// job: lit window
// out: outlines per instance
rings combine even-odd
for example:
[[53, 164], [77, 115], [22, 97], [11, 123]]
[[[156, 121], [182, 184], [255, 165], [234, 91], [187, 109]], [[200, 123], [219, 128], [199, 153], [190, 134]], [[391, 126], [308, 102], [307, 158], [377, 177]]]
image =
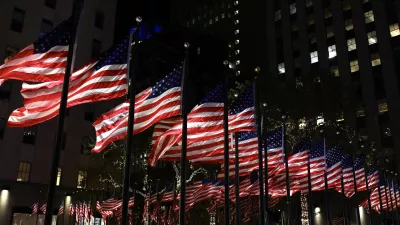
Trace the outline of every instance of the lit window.
[[388, 107], [386, 102], [381, 102], [383, 103], [379, 103], [378, 106], [379, 113], [382, 114], [386, 112], [388, 112]]
[[326, 8], [325, 11], [325, 19], [332, 17], [332, 13], [330, 9], [328, 8]]
[[351, 72], [352, 73], [359, 71], [359, 67], [358, 60], [354, 60], [350, 62], [350, 66]]
[[333, 58], [337, 56], [336, 47], [336, 45], [333, 45], [328, 47], [329, 58]]
[[348, 51], [351, 51], [356, 49], [356, 43], [355, 38], [351, 38], [353, 39], [348, 39], [347, 42], [348, 47]]
[[239, 44], [239, 40], [235, 40], [235, 44]]
[[311, 61], [311, 64], [318, 62], [318, 52], [316, 51], [312, 52], [310, 54]]
[[275, 12], [275, 21], [277, 21], [281, 19], [281, 10], [279, 10]]
[[236, 74], [237, 76], [240, 75], [240, 71], [236, 71]]
[[209, 19], [209, 23], [211, 26], [212, 22], [212, 19]]
[[327, 27], [327, 38], [333, 37], [334, 35], [333, 27], [332, 26], [328, 26], [330, 27]]
[[296, 3], [294, 3], [289, 6], [290, 10], [290, 14], [292, 15], [296, 13]]
[[331, 73], [333, 77], [339, 77], [340, 76], [339, 71], [339, 70], [338, 66], [332, 66], [330, 69]]
[[339, 112], [338, 114], [337, 112], [336, 118], [336, 122], [340, 122], [344, 121], [344, 113], [343, 112]]
[[239, 24], [239, 20], [235, 20], [235, 25]]
[[218, 16], [216, 16], [215, 19], [216, 22], [220, 21], [219, 20]]
[[306, 7], [311, 7], [313, 4], [312, 0], [306, 0]]
[[299, 129], [303, 130], [304, 129], [307, 127], [307, 124], [305, 119], [299, 119], [298, 123], [299, 125]]
[[27, 162], [20, 162], [19, 164], [17, 177], [17, 181], [22, 182], [28, 182], [30, 178], [30, 175], [31, 163]]
[[367, 32], [368, 40], [369, 45], [376, 44], [377, 42], [376, 31], [373, 31], [368, 33]]
[[62, 169], [60, 168], [58, 168], [57, 175], [56, 185], [59, 186], [60, 186], [61, 181]]
[[235, 0], [234, 5], [238, 5], [239, 3], [240, 2], [236, 1]]
[[239, 30], [235, 30], [235, 34], [239, 34]]
[[367, 24], [373, 22], [374, 22], [374, 15], [372, 10], [370, 11], [369, 11], [365, 13], [364, 12], [365, 18], [366, 25]]
[[309, 15], [311, 16], [308, 16], [308, 25], [311, 25], [315, 23], [315, 21], [313, 15]]
[[395, 37], [400, 35], [400, 32], [399, 25], [400, 24], [397, 23], [393, 24], [389, 26], [390, 30], [391, 37]]
[[83, 170], [79, 170], [78, 173], [78, 175], [77, 188], [81, 188], [85, 189], [87, 186], [87, 171]]
[[281, 74], [285, 73], [285, 65], [283, 61], [282, 63], [280, 63], [278, 64], [278, 68], [279, 74]]
[[235, 51], [235, 55], [239, 55], [240, 54], [240, 50], [238, 49], [236, 50]]
[[225, 13], [222, 13], [221, 16], [222, 19], [226, 18], [225, 17]]
[[375, 54], [371, 54], [371, 63], [373, 67], [376, 66], [381, 65], [381, 61], [380, 58], [379, 53], [373, 53]]
[[235, 63], [235, 65], [240, 65], [240, 60], [237, 60]]
[[239, 10], [235, 10], [234, 15], [238, 15], [239, 14]]
[[359, 108], [357, 112], [357, 117], [365, 117], [365, 112], [364, 108]]
[[300, 77], [296, 77], [296, 89], [298, 89], [302, 87], [303, 87], [303, 82], [302, 82]]
[[342, 11], [346, 11], [351, 9], [351, 5], [348, 3], [343, 3], [342, 9], [344, 10]]
[[353, 29], [354, 28], [353, 24], [352, 19], [349, 19], [345, 21], [345, 29], [348, 31]]

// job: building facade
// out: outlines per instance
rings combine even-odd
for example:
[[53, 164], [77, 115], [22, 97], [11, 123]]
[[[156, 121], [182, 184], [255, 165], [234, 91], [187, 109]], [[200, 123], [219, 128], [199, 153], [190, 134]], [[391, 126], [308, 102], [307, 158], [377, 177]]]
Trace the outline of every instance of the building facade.
[[[2, 171], [0, 175], [0, 188], [8, 190], [8, 199], [2, 199], [2, 203], [7, 202], [7, 207], [3, 203], [0, 212], [0, 224], [11, 224], [13, 213], [26, 212], [37, 198], [45, 199], [50, 172], [57, 122], [56, 118], [34, 127], [22, 128], [7, 128], [8, 117], [12, 111], [22, 106], [22, 99], [20, 94], [21, 82], [17, 81], [7, 81], [0, 89], [0, 166]], [[0, 5], [2, 12], [0, 24], [0, 29], [3, 34], [0, 38], [0, 61], [4, 61], [36, 40], [40, 35], [49, 31], [71, 15], [73, 0], [37, 0], [31, 1], [17, 0], [15, 1], [3, 1]], [[67, 113], [60, 164], [58, 172], [56, 200], [53, 207], [58, 207], [66, 191], [72, 193], [77, 189], [95, 188], [88, 186], [88, 170], [97, 164], [92, 162], [84, 143], [95, 137], [94, 129], [91, 124], [97, 116], [111, 108], [116, 103], [107, 101], [103, 103], [82, 105], [69, 109]], [[80, 24], [81, 28], [78, 34], [78, 43], [76, 53], [75, 67], [81, 66], [108, 48], [113, 44], [116, 9], [116, 1], [106, 0], [85, 0]], [[40, 205], [46, 201], [42, 200]]]

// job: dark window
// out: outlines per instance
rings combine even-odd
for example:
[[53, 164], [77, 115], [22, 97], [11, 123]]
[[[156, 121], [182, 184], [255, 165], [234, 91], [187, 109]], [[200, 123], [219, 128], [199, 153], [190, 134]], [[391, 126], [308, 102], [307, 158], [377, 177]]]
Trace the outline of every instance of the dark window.
[[62, 150], [65, 150], [66, 146], [67, 134], [67, 132], [63, 132], [62, 141]]
[[18, 50], [19, 49], [8, 46], [6, 49], [5, 55], [4, 58], [4, 63], [8, 61], [10, 59], [16, 54], [17, 54]]
[[28, 144], [34, 145], [36, 140], [37, 128], [37, 126], [33, 126], [29, 127], [25, 127], [24, 129], [23, 138], [23, 143]]
[[86, 136], [85, 135], [82, 139], [81, 146], [81, 154], [89, 155], [91, 150], [91, 144], [92, 142], [90, 137]]
[[57, 0], [45, 0], [45, 5], [51, 8], [55, 9], [57, 4]]
[[10, 29], [16, 32], [22, 32], [23, 27], [24, 23], [25, 15], [25, 11], [17, 8], [14, 8], [13, 12], [11, 25]]
[[12, 85], [10, 81], [6, 81], [5, 83], [0, 86], [0, 100], [7, 101], [11, 100], [10, 99], [10, 97], [12, 90]]
[[105, 17], [104, 13], [103, 13], [99, 11], [97, 11], [95, 17], [95, 27], [101, 29], [103, 29], [104, 25]]
[[41, 27], [40, 32], [40, 36], [41, 36], [49, 32], [53, 29], [53, 23], [50, 21], [46, 19], [42, 19]]
[[4, 136], [6, 126], [7, 122], [8, 121], [4, 118], [0, 118], [0, 138], [1, 140]]
[[87, 121], [93, 122], [94, 120], [94, 107], [90, 105], [87, 105], [86, 110], [84, 115], [84, 119]]
[[95, 58], [99, 56], [101, 52], [102, 45], [101, 42], [95, 39], [93, 39], [92, 46], [92, 58]]

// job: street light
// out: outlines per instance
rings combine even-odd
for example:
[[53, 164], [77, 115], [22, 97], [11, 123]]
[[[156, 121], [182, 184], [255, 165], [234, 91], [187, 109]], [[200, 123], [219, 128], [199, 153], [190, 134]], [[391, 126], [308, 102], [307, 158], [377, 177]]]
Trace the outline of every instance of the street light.
[[319, 215], [321, 211], [320, 207], [316, 207], [314, 211], [316, 215]]

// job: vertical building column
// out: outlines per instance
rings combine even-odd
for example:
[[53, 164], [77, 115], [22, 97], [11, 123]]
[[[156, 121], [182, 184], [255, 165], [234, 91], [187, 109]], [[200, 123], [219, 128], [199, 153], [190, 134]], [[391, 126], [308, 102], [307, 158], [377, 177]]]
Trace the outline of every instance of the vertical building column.
[[[376, 143], [376, 147], [380, 148], [381, 139], [380, 132], [380, 127], [378, 121], [379, 116], [378, 111], [377, 101], [375, 96], [374, 77], [373, 79], [371, 60], [367, 35], [364, 12], [361, 0], [351, 0], [352, 20], [353, 20], [355, 35], [357, 56], [358, 58], [359, 69], [362, 91], [363, 102], [365, 106], [366, 118], [366, 125], [367, 133], [371, 136], [373, 141]], [[378, 44], [383, 40], [378, 39]]]
[[308, 16], [306, 12], [306, 7], [305, 0], [298, 0], [296, 1], [297, 13], [297, 22], [299, 35], [299, 39], [298, 39], [300, 47], [299, 49], [300, 51], [301, 75], [302, 75], [304, 80], [308, 75], [309, 77], [310, 69], [310, 58], [309, 41], [308, 30], [307, 32], [308, 24]]
[[350, 64], [349, 61], [347, 43], [345, 24], [343, 17], [343, 14], [341, 2], [336, 0], [330, 0], [332, 12], [333, 26], [334, 32], [338, 66], [341, 85], [342, 87], [341, 100], [343, 104], [345, 123], [346, 124], [351, 127], [356, 127], [356, 112], [357, 108], [354, 103], [355, 99], [351, 82]]
[[[372, 5], [374, 13], [374, 17], [376, 25], [376, 30], [378, 41], [379, 51], [380, 57], [382, 64], [382, 73], [386, 95], [387, 102], [388, 106], [388, 110], [390, 121], [390, 127], [393, 139], [394, 145], [394, 152], [396, 157], [396, 161], [400, 161], [400, 153], [397, 151], [400, 151], [400, 97], [399, 93], [398, 80], [395, 65], [394, 58], [393, 50], [391, 44], [391, 40], [389, 26], [387, 22], [386, 16], [385, 1], [372, 1]], [[400, 164], [397, 163], [398, 171], [400, 171]]]
[[266, 28], [264, 32], [266, 32], [266, 39], [265, 41], [267, 42], [266, 49], [268, 68], [268, 80], [272, 82], [272, 83], [276, 83], [278, 80], [278, 70], [277, 65], [278, 63], [276, 57], [276, 43], [275, 22], [275, 10], [274, 1], [272, 0], [270, 1], [266, 1], [265, 6], [265, 12]]

